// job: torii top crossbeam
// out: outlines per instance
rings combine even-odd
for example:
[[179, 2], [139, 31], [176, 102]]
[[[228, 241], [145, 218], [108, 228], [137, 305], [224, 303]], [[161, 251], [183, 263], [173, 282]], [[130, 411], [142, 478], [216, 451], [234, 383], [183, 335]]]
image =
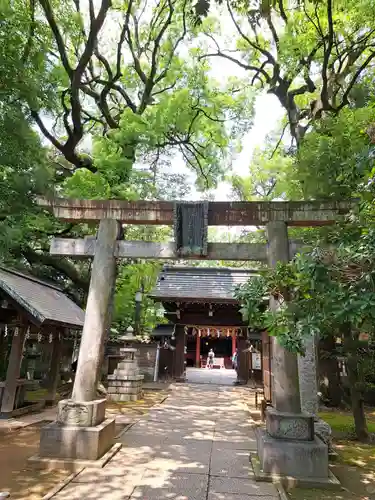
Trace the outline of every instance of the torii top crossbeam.
[[[356, 202], [352, 201], [293, 201], [283, 202], [279, 201], [265, 202], [208, 202], [208, 225], [215, 226], [261, 226], [273, 221], [284, 221], [290, 226], [319, 226], [333, 224], [339, 215], [343, 215], [349, 212]], [[86, 200], [59, 198], [48, 199], [40, 198], [37, 203], [44, 208], [51, 209], [57, 218], [69, 221], [97, 221], [105, 219], [115, 219], [126, 224], [147, 225], [174, 225], [174, 201], [138, 201], [132, 202], [116, 200]]]

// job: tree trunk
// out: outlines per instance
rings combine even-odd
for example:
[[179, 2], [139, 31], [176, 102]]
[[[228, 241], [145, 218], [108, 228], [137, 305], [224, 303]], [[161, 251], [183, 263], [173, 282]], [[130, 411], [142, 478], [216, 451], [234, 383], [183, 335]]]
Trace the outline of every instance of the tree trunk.
[[343, 329], [344, 340], [343, 344], [346, 357], [346, 366], [350, 391], [352, 411], [354, 419], [356, 436], [359, 441], [367, 441], [369, 437], [368, 429], [364, 409], [364, 401], [362, 392], [359, 383], [359, 376], [357, 362], [357, 347], [350, 324], [347, 324]]
[[348, 376], [350, 387], [351, 393], [351, 397], [352, 411], [354, 419], [356, 436], [361, 441], [367, 441], [369, 437], [368, 429], [364, 409], [364, 403], [362, 394], [358, 390], [352, 390], [353, 384], [350, 380], [350, 376], [349, 374], [351, 371], [348, 366]]
[[324, 399], [328, 400], [329, 406], [338, 407], [341, 405], [343, 397], [343, 391], [341, 383], [337, 358], [335, 351], [335, 338], [332, 336], [323, 337], [319, 342], [318, 355], [319, 359], [318, 363], [319, 377], [319, 389], [322, 394]]

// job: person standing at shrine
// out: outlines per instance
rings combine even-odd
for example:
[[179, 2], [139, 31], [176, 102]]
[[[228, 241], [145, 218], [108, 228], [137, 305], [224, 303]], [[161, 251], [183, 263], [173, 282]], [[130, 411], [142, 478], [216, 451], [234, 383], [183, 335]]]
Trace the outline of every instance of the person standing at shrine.
[[208, 354], [208, 368], [211, 369], [213, 368], [214, 363], [214, 359], [215, 355], [213, 349], [211, 348]]
[[233, 352], [232, 359], [232, 368], [237, 371], [238, 357], [238, 347], [234, 353]]

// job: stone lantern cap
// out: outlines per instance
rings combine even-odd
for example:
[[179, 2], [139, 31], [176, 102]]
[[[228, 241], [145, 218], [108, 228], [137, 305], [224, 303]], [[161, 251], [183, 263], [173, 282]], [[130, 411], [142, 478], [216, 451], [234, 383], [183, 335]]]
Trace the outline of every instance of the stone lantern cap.
[[120, 340], [126, 343], [133, 342], [137, 341], [137, 340], [133, 333], [134, 331], [132, 327], [130, 326], [129, 326], [126, 331], [126, 334], [118, 338]]

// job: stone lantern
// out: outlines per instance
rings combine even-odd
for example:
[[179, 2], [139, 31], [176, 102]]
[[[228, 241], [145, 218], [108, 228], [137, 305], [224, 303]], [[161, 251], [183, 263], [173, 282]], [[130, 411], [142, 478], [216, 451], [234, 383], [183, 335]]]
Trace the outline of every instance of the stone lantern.
[[37, 390], [39, 387], [39, 382], [34, 380], [34, 372], [35, 374], [37, 360], [41, 359], [41, 354], [38, 350], [35, 344], [31, 344], [31, 345], [27, 347], [25, 356], [27, 364], [27, 368], [26, 370], [27, 374], [27, 378], [30, 382], [30, 385], [28, 385], [28, 390]]
[[120, 340], [124, 341], [125, 347], [120, 349], [121, 358], [122, 358], [117, 367], [114, 371], [113, 375], [108, 375], [108, 384], [107, 399], [113, 401], [121, 402], [126, 401], [134, 401], [140, 399], [142, 395], [142, 384], [144, 376], [140, 374], [137, 359], [138, 349], [131, 345], [136, 341], [136, 337], [133, 334], [133, 327], [128, 327], [125, 336], [120, 337]]

